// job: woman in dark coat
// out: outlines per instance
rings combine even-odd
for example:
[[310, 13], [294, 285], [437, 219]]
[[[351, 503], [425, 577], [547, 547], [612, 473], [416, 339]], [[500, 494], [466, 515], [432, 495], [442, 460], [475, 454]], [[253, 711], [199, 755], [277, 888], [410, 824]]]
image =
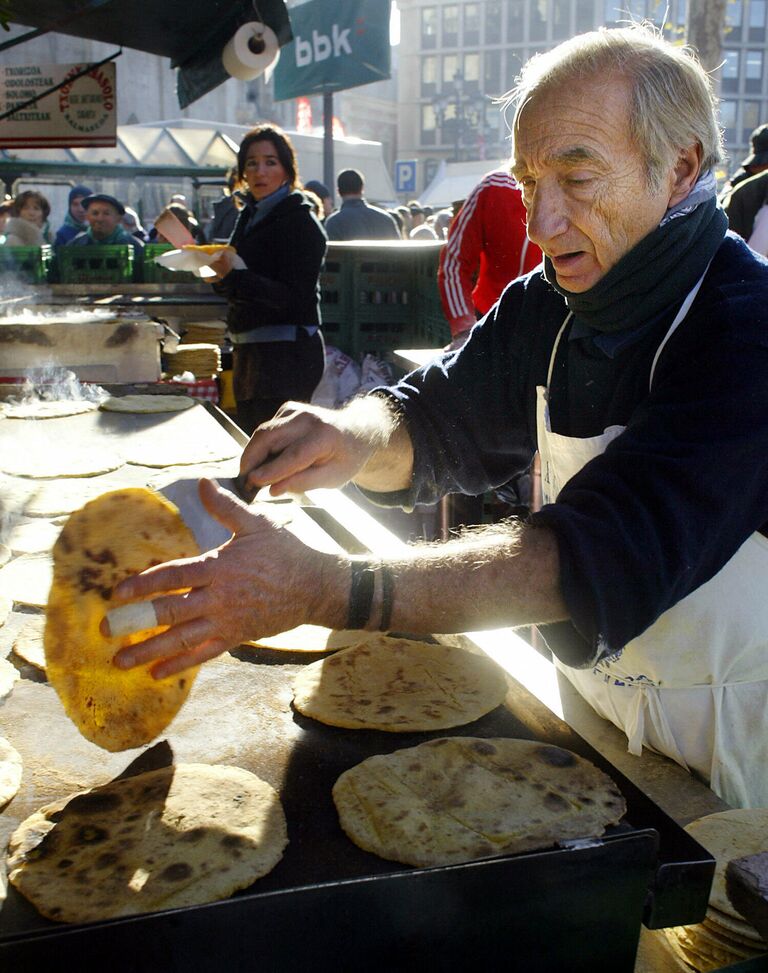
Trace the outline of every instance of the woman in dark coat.
[[213, 288], [228, 299], [227, 323], [234, 350], [233, 381], [238, 423], [248, 435], [263, 421], [267, 421], [286, 400], [309, 401], [324, 371], [324, 348], [320, 328], [319, 277], [326, 250], [326, 235], [301, 189], [295, 152], [289, 139], [277, 126], [261, 125], [247, 133], [238, 151], [238, 177], [248, 190], [230, 242], [246, 266], [238, 270], [234, 252], [228, 251], [211, 265], [219, 276]]

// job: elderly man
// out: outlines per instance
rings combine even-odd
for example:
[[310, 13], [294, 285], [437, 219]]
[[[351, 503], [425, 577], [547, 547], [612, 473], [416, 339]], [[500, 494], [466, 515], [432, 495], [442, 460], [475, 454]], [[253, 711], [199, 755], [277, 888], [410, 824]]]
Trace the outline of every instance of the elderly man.
[[190, 594], [154, 597], [155, 616], [171, 629], [115, 656], [120, 667], [156, 659], [155, 676], [162, 677], [234, 646], [254, 632], [276, 632], [306, 620], [328, 626], [443, 633], [539, 623], [563, 671], [598, 712], [625, 730], [633, 753], [648, 745], [688, 767], [733, 805], [768, 805], [768, 537], [768, 268], [727, 230], [711, 172], [722, 152], [708, 76], [690, 55], [640, 27], [581, 35], [528, 62], [514, 96], [512, 171], [523, 190], [529, 237], [544, 251], [544, 267], [512, 283], [461, 349], [336, 412], [292, 404], [256, 432], [241, 457], [250, 485], [271, 484], [273, 493], [354, 482], [384, 502], [411, 505], [450, 491], [479, 492], [511, 478], [541, 453], [544, 506], [525, 523], [505, 524], [376, 564], [307, 550], [205, 480], [200, 490], [208, 509], [234, 532], [230, 543], [193, 561], [154, 568], [117, 588], [127, 601], [189, 587]]
[[74, 237], [67, 245], [72, 246], [95, 245], [113, 245], [130, 244], [134, 250], [134, 265], [140, 265], [142, 260], [143, 244], [139, 239], [128, 232], [122, 225], [122, 219], [126, 212], [123, 204], [113, 196], [103, 193], [95, 193], [83, 198], [81, 204], [85, 212], [88, 229]]

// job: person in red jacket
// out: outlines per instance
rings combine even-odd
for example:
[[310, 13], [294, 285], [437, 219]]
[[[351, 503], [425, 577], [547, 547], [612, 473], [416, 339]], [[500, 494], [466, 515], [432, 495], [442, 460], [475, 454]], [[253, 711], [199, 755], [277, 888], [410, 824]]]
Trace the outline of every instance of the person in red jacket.
[[509, 172], [499, 169], [487, 174], [472, 191], [449, 228], [447, 242], [441, 256], [438, 278], [442, 306], [450, 327], [454, 348], [462, 345], [478, 317], [483, 315], [495, 304], [504, 288], [510, 281], [535, 268], [541, 261], [541, 251], [526, 236], [525, 212], [519, 188]]

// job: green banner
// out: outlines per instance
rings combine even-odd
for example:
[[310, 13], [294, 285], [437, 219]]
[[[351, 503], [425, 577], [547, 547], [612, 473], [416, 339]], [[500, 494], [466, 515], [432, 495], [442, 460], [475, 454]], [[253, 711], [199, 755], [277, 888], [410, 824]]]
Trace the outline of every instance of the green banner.
[[281, 56], [274, 73], [274, 98], [280, 100], [347, 89], [390, 77], [390, 47], [389, 36], [390, 0], [311, 0], [289, 10], [293, 40], [281, 49]]

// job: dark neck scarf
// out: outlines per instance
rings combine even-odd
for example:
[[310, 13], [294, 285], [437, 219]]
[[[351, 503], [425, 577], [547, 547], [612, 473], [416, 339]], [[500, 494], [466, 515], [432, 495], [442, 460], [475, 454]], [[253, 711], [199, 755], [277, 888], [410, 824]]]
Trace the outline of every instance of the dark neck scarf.
[[681, 301], [703, 273], [723, 240], [728, 226], [727, 217], [713, 197], [696, 207], [692, 212], [665, 222], [646, 236], [613, 267], [589, 290], [580, 294], [569, 293], [557, 284], [554, 268], [548, 257], [544, 261], [544, 276], [551, 286], [563, 296], [569, 309], [577, 320], [602, 333], [611, 333], [636, 327], [649, 320], [677, 301]]

